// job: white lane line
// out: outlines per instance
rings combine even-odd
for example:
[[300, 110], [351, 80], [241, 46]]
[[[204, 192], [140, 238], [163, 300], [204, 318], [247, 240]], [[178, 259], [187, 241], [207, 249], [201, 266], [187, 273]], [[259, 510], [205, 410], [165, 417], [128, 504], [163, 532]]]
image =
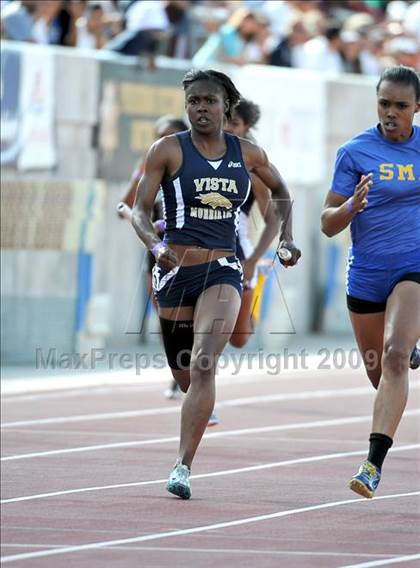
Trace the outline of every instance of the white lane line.
[[[3, 563], [57, 555], [67, 554], [84, 551], [100, 549], [109, 547], [162, 539], [200, 533], [258, 522], [286, 517], [298, 514], [348, 505], [372, 503], [371, 500], [363, 499], [352, 499], [325, 503], [262, 515], [207, 525], [189, 528], [145, 535], [129, 538], [95, 542], [87, 544], [77, 545], [59, 549], [49, 549], [33, 552], [5, 556], [0, 559]], [[382, 500], [409, 497], [420, 495], [420, 490], [415, 492], [387, 495], [375, 497], [373, 503]]]
[[[374, 394], [371, 387], [357, 387], [345, 389], [325, 389], [270, 395], [264, 395], [249, 397], [244, 397], [223, 401], [216, 404], [216, 408], [232, 407], [275, 402], [279, 402], [297, 400], [311, 400], [357, 396], [368, 394]], [[58, 424], [102, 420], [148, 416], [177, 413], [182, 405], [169, 406], [139, 410], [79, 415], [20, 421], [8, 422], [0, 424], [3, 429], [34, 425]], [[420, 381], [417, 381], [410, 385], [411, 390], [416, 389], [420, 389]]]
[[[216, 404], [216, 408], [232, 407], [266, 403], [299, 400], [311, 400], [346, 397], [357, 396], [368, 394], [374, 394], [371, 387], [354, 387], [356, 388], [338, 389], [325, 389], [270, 395], [264, 395], [249, 397], [244, 397], [223, 401]], [[102, 420], [148, 416], [177, 413], [181, 406], [169, 406], [138, 410], [107, 413], [100, 413], [81, 415], [77, 415], [20, 421], [9, 422], [5, 422], [0, 425], [3, 429], [34, 425], [58, 424]], [[410, 390], [420, 389], [420, 381], [413, 381], [410, 385]]]
[[196, 553], [209, 553], [213, 554], [217, 553], [224, 554], [253, 554], [258, 555], [305, 556], [348, 557], [370, 558], [372, 557], [379, 558], [377, 557], [392, 558], [398, 555], [388, 554], [351, 553], [340, 552], [318, 551], [269, 550], [265, 549], [246, 549], [248, 548], [238, 549], [220, 548], [216, 549], [212, 548], [192, 548], [170, 547], [134, 546], [119, 546], [110, 548], [114, 550], [153, 551], [169, 552]]
[[[49, 386], [48, 390], [43, 390], [39, 388], [37, 379], [28, 379], [33, 388], [26, 391], [22, 394], [6, 394], [2, 392], [2, 400], [3, 404], [12, 403], [18, 403], [37, 400], [43, 400], [71, 398], [78, 396], [94, 396], [111, 393], [118, 393], [150, 391], [163, 392], [164, 386], [168, 384], [168, 378], [156, 377], [152, 379], [145, 379], [142, 377], [130, 382], [120, 380], [116, 381], [114, 380], [104, 381], [100, 384], [96, 385], [91, 383], [77, 385], [78, 389], [74, 387], [74, 383], [62, 385], [56, 381], [62, 380], [59, 378]], [[255, 383], [256, 380], [261, 381], [263, 377], [248, 376], [232, 377], [221, 377], [218, 381], [218, 387], [223, 387]], [[311, 376], [306, 376], [300, 374], [286, 377], [282, 376], [280, 380], [313, 379], [317, 377]], [[269, 384], [274, 382], [278, 385], [278, 378], [274, 377], [269, 378], [265, 376], [264, 384]], [[25, 394], [23, 394], [28, 391], [36, 391]], [[13, 382], [12, 378], [9, 382]]]
[[393, 564], [398, 563], [412, 562], [412, 561], [420, 559], [420, 554], [416, 554], [412, 555], [406, 555], [395, 558], [366, 562], [362, 563], [343, 566], [340, 568], [368, 568]]
[[[380, 553], [376, 554], [368, 553], [346, 552], [314, 551], [273, 550], [261, 549], [252, 549], [244, 548], [240, 549], [226, 548], [198, 548], [143, 546], [131, 546], [113, 546], [109, 547], [110, 550], [139, 551], [152, 551], [167, 552], [225, 554], [241, 555], [246, 554], [265, 555], [270, 556], [274, 555], [289, 556], [315, 556], [340, 557], [377, 558], [383, 557], [387, 559], [397, 558], [398, 554], [384, 554]], [[63, 548], [68, 545], [44, 544], [2, 543], [3, 548], [46, 548]]]
[[[137, 385], [141, 383], [166, 383], [170, 374], [169, 366], [151, 366], [141, 368], [137, 375], [135, 368], [128, 370], [114, 370], [110, 369], [101, 371], [89, 370], [85, 372], [48, 374], [52, 369], [43, 369], [44, 375], [39, 368], [38, 375], [34, 374], [24, 377], [10, 377], [2, 379], [1, 388], [1, 396], [35, 396], [36, 391], [40, 396], [49, 391], [63, 391], [74, 390], [75, 387], [88, 389], [106, 386]], [[280, 366], [277, 371], [266, 364], [263, 354], [251, 356], [246, 353], [239, 353], [233, 352], [225, 355], [230, 358], [227, 365], [220, 364], [217, 371], [217, 380], [219, 384], [241, 384], [255, 381], [256, 377], [261, 378], [281, 379], [312, 378], [316, 375], [325, 375], [330, 369], [323, 367], [325, 357], [320, 355], [305, 355], [303, 359], [297, 354], [289, 353], [287, 347], [283, 352], [286, 356], [279, 355]], [[358, 370], [346, 365], [341, 371], [357, 375]]]
[[8, 422], [1, 424], [1, 429], [14, 428], [19, 428], [25, 426], [39, 425], [72, 423], [88, 421], [104, 420], [124, 418], [128, 418], [178, 413], [181, 407], [180, 404], [176, 406], [167, 406], [134, 411], [125, 411], [108, 413], [104, 413], [81, 415], [77, 415], [61, 417], [55, 417], [44, 419], [28, 420], [24, 421]]
[[[216, 408], [232, 407], [262, 403], [266, 403], [299, 400], [313, 400], [328, 398], [335, 398], [357, 396], [368, 394], [374, 394], [371, 387], [355, 387], [357, 388], [339, 389], [326, 389], [287, 393], [283, 394], [265, 395], [249, 397], [244, 397], [223, 401], [216, 404]], [[139, 410], [79, 415], [10, 422], [6, 422], [1, 424], [2, 429], [34, 425], [57, 424], [125, 418], [178, 413], [181, 405], [168, 407], [168, 406]], [[412, 388], [420, 387], [420, 381]]]
[[[299, 464], [311, 463], [328, 460], [344, 458], [352, 456], [366, 455], [366, 448], [361, 450], [320, 455], [309, 457], [273, 462], [240, 468], [231, 469], [194, 475], [191, 475], [191, 479], [199, 479], [239, 474]], [[133, 482], [101, 486], [94, 486], [82, 488], [65, 490], [40, 494], [30, 495], [0, 500], [0, 504], [4, 504], [35, 500], [73, 494], [109, 490], [130, 487], [135, 487], [165, 483], [167, 479], [160, 479], [138, 482]], [[413, 450], [420, 448], [420, 444], [411, 444], [391, 448], [389, 452], [397, 452]]]
[[357, 557], [366, 558], [377, 557], [392, 558], [398, 555], [388, 554], [350, 553], [340, 552], [318, 551], [269, 550], [265, 549], [246, 549], [248, 548], [238, 549], [220, 548], [216, 549], [212, 548], [192, 548], [170, 547], [132, 546], [110, 547], [114, 550], [153, 551], [184, 552], [202, 553], [239, 554], [274, 555], [289, 556], [316, 556], [339, 557]]
[[[276, 432], [301, 429], [343, 425], [361, 423], [371, 420], [371, 415], [307, 422], [272, 426], [241, 429], [221, 431], [213, 433], [205, 434], [202, 438], [209, 439], [246, 435], [267, 432]], [[108, 449], [136, 447], [148, 445], [171, 443], [179, 441], [179, 436], [168, 437], [106, 444], [69, 448], [24, 454], [15, 455], [2, 457], [0, 461], [9, 461], [75, 453], [96, 451]], [[408, 417], [420, 415], [420, 409], [405, 410], [404, 416]]]
[[[35, 400], [39, 400], [80, 396], [95, 395], [104, 393], [108, 390], [113, 393], [118, 392], [124, 393], [131, 391], [153, 390], [156, 392], [162, 392], [169, 381], [170, 372], [168, 368], [167, 378], [157, 377], [151, 379], [137, 378], [132, 381], [121, 380], [115, 381], [116, 380], [103, 381], [99, 384], [94, 384], [86, 383], [78, 384], [76, 389], [74, 382], [71, 384], [66, 384], [60, 387], [59, 378], [50, 384], [48, 390], [44, 390], [38, 387], [38, 380], [28, 379], [33, 388], [26, 390], [19, 394], [1, 392], [2, 400], [4, 404], [11, 402], [17, 403]], [[222, 376], [217, 378], [217, 384], [218, 388], [247, 384], [255, 384], [255, 382], [263, 382], [267, 385], [272, 383], [279, 384], [279, 381], [314, 380], [319, 380], [319, 375], [301, 371], [296, 371], [295, 373], [280, 377], [255, 374]], [[8, 381], [11, 383], [16, 379], [12, 379]]]
[[48, 400], [70, 398], [83, 396], [84, 397], [91, 395], [92, 396], [114, 394], [118, 392], [124, 393], [152, 391], [159, 392], [162, 390], [162, 384], [154, 384], [130, 385], [100, 386], [89, 386], [78, 388], [67, 388], [62, 390], [52, 391], [53, 392], [16, 395], [2, 395], [2, 404], [28, 402], [38, 400]]

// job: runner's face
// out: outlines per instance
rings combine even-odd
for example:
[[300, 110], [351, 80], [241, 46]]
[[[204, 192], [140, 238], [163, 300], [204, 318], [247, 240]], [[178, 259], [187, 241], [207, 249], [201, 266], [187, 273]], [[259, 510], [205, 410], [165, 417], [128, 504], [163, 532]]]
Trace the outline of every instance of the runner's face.
[[384, 80], [380, 85], [377, 96], [377, 109], [381, 130], [385, 138], [393, 142], [400, 142], [408, 139], [411, 135], [414, 115], [419, 109], [419, 105], [416, 100], [415, 91], [413, 86]]
[[248, 126], [237, 112], [233, 111], [231, 120], [226, 123], [225, 130], [228, 132], [240, 137], [246, 137], [249, 130]]
[[209, 134], [222, 129], [224, 114], [226, 109], [225, 94], [223, 88], [218, 85], [206, 80], [193, 82], [187, 89], [185, 95], [185, 106], [187, 114], [193, 130], [203, 134]]

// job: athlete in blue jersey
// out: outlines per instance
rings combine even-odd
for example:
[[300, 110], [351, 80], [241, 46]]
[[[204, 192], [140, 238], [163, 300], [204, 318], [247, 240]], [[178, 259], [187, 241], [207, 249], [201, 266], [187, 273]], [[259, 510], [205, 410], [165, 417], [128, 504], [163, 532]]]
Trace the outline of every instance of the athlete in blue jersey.
[[420, 335], [420, 129], [413, 125], [414, 114], [420, 109], [420, 79], [413, 69], [401, 65], [384, 71], [377, 86], [377, 105], [379, 124], [357, 136], [338, 150], [334, 176], [322, 215], [322, 230], [328, 236], [335, 236], [350, 224], [352, 243], [349, 253], [347, 273], [347, 303], [355, 336], [364, 360], [366, 371], [373, 385], [377, 389], [368, 457], [350, 483], [351, 489], [368, 498], [373, 496], [380, 480], [382, 465], [402, 416], [407, 401], [409, 364], [415, 367], [416, 350], [412, 351]]
[[[276, 235], [277, 223], [270, 205], [270, 192], [258, 178], [251, 173], [251, 191], [246, 201], [241, 208], [239, 219], [236, 255], [242, 263], [244, 272], [244, 286], [240, 311], [230, 341], [231, 345], [240, 348], [246, 344], [253, 331], [253, 321], [252, 314], [254, 291], [256, 284], [256, 266], [258, 261], [267, 249]], [[225, 130], [234, 134], [239, 137], [254, 141], [250, 131], [257, 124], [260, 117], [260, 107], [249, 100], [242, 98], [233, 110], [231, 120], [225, 125]], [[251, 243], [249, 236], [250, 212], [255, 201], [265, 222], [265, 226], [255, 247]]]
[[[293, 243], [291, 224], [288, 214], [290, 210], [290, 196], [278, 172], [269, 162], [264, 151], [254, 144], [223, 132], [223, 123], [241, 96], [228, 76], [216, 71], [190, 71], [184, 78], [185, 106], [192, 130], [163, 138], [154, 144], [147, 155], [144, 174], [140, 181], [132, 221], [133, 226], [142, 241], [154, 254], [157, 260], [153, 285], [159, 308], [159, 314], [166, 355], [174, 377], [186, 394], [182, 408], [179, 456], [167, 484], [167, 490], [187, 500], [191, 495], [189, 479], [191, 465], [214, 405], [215, 397], [215, 375], [217, 360], [232, 333], [240, 307], [242, 287], [242, 268], [235, 255], [237, 226], [240, 208], [250, 192], [249, 172], [253, 172], [272, 191], [274, 211], [284, 237], [282, 245], [291, 251], [291, 259], [286, 264], [292, 266], [299, 260], [300, 252]], [[163, 193], [166, 227], [164, 240], [160, 241], [149, 218], [155, 198], [161, 185]]]

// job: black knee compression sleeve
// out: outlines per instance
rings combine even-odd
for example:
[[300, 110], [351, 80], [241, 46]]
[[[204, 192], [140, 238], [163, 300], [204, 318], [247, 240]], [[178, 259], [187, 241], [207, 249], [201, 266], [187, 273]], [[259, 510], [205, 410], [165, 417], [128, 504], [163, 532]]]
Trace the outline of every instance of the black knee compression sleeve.
[[160, 318], [162, 337], [169, 367], [172, 369], [186, 369], [190, 366], [191, 353], [194, 339], [193, 324], [193, 320], [181, 321], [177, 321]]

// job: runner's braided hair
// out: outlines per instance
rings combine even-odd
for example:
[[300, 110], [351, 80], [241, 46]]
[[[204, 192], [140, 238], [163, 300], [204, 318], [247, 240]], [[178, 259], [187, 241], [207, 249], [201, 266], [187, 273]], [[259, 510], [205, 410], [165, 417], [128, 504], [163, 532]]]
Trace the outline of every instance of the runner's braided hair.
[[241, 97], [239, 92], [230, 78], [226, 75], [224, 73], [213, 70], [190, 70], [185, 75], [182, 82], [183, 88], [185, 92], [191, 84], [197, 81], [209, 81], [217, 84], [223, 88], [228, 102], [228, 108], [225, 112], [225, 116], [229, 121], [231, 118], [231, 111], [238, 103]]

